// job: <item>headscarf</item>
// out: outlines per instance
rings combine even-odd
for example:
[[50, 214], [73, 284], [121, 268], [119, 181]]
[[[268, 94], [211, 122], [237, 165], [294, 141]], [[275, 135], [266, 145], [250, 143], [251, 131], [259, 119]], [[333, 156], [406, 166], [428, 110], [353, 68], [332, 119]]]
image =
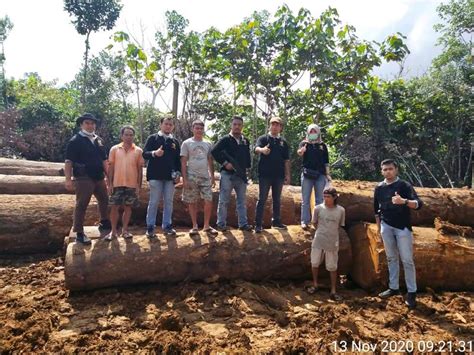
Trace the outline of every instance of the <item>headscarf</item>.
[[[306, 136], [306, 140], [310, 143], [322, 143], [321, 132], [320, 127], [316, 124], [310, 124], [307, 129]], [[316, 130], [316, 133], [318, 133], [318, 138], [315, 140], [311, 140], [309, 139], [309, 135], [312, 129]]]

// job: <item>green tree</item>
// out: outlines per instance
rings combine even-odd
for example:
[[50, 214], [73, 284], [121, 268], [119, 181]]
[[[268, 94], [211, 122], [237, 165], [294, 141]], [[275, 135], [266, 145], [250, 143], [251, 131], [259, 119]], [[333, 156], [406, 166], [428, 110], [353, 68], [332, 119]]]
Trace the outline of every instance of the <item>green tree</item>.
[[[87, 86], [87, 81], [88, 59], [90, 46], [89, 43], [89, 37], [92, 32], [96, 32], [102, 29], [109, 30], [113, 28], [122, 8], [120, 0], [64, 0], [64, 8], [70, 15], [75, 17], [72, 21], [78, 33], [86, 36], [85, 41], [84, 66], [84, 79], [83, 83]], [[85, 94], [86, 88], [84, 87], [82, 91], [81, 103], [85, 106]]]
[[4, 63], [6, 59], [4, 51], [4, 43], [13, 27], [13, 24], [8, 16], [4, 16], [6, 17], [0, 18], [0, 93], [1, 97], [0, 102], [0, 109], [5, 109], [8, 105], [6, 93], [6, 78], [4, 66]]

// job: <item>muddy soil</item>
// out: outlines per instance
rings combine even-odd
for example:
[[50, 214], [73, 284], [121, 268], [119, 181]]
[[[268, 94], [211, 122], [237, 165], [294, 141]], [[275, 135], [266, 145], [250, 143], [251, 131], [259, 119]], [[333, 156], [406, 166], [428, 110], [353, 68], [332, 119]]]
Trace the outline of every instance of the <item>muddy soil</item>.
[[294, 353], [335, 352], [335, 341], [341, 351], [345, 345], [350, 350], [367, 350], [370, 345], [378, 352], [385, 350], [431, 350], [463, 350], [474, 350], [474, 293], [429, 292], [420, 294], [418, 308], [411, 311], [405, 307], [401, 295], [385, 301], [360, 289], [341, 286], [340, 293], [345, 299], [337, 303], [328, 299], [328, 290], [324, 288], [315, 295], [309, 295], [303, 290], [304, 282], [257, 283], [252, 284], [245, 282], [183, 283], [176, 285], [146, 285], [127, 288], [98, 290], [93, 292], [71, 293], [64, 288], [63, 261], [59, 256], [37, 256], [28, 258], [0, 259], [0, 353], [27, 352], [143, 352], [148, 351], [172, 353], [250, 353]]

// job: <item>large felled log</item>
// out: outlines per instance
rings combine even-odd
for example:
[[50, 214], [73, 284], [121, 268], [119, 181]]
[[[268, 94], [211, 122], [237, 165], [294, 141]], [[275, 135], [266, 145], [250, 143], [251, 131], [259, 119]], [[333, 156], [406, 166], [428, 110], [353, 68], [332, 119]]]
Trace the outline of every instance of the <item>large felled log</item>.
[[[37, 161], [18, 159], [0, 158], [0, 174], [9, 175], [16, 175], [39, 176], [64, 176], [64, 163]], [[220, 179], [220, 174], [216, 172], [215, 175], [215, 179], [218, 180]], [[144, 176], [146, 176], [146, 168], [143, 171]]]
[[[53, 252], [60, 250], [63, 244], [64, 236], [68, 234], [72, 224], [72, 217], [74, 206], [74, 196], [68, 195], [0, 195], [0, 254], [19, 254]], [[92, 210], [86, 216], [87, 221], [93, 220], [98, 213]], [[89, 214], [93, 213], [94, 217]]]
[[64, 176], [64, 163], [42, 162], [27, 160], [16, 159], [0, 158], [0, 174], [13, 175], [53, 176]]
[[[474, 269], [474, 240], [454, 235], [443, 235], [433, 228], [414, 227], [414, 258], [416, 269], [418, 289], [422, 289], [426, 287], [449, 290], [474, 290], [474, 273], [470, 272]], [[349, 229], [349, 236], [351, 240], [353, 256], [353, 266], [351, 274], [355, 282], [360, 286], [367, 289], [375, 289], [388, 284], [388, 272], [385, 252], [382, 243], [379, 239], [376, 224], [360, 223]], [[399, 285], [403, 286], [405, 281], [401, 280]], [[401, 275], [404, 269], [401, 265]]]
[[[436, 217], [460, 225], [474, 226], [474, 191], [464, 189], [450, 189], [416, 188], [417, 192], [426, 205], [418, 211], [412, 211], [412, 224], [432, 226]], [[373, 203], [373, 191], [375, 183], [359, 181], [350, 182], [344, 181], [335, 181], [333, 185], [337, 188], [340, 194], [339, 203], [346, 208], [346, 222], [349, 224], [362, 221], [374, 222]], [[7, 177], [3, 175], [0, 178], [0, 193], [36, 194], [41, 193], [67, 193], [64, 188], [62, 178], [56, 177]], [[301, 210], [301, 188], [297, 186], [288, 186], [283, 189], [282, 214], [286, 224], [294, 224], [299, 222]], [[183, 223], [189, 224], [189, 219], [187, 215], [187, 208], [181, 201], [181, 190], [177, 189], [175, 196], [175, 213], [177, 217], [176, 224]], [[140, 198], [141, 207], [135, 211], [136, 221], [142, 222], [146, 213], [146, 208], [148, 201], [148, 186], [145, 180]], [[247, 205], [249, 213], [250, 221], [254, 221], [255, 206], [258, 196], [258, 185], [249, 185], [249, 194]], [[230, 225], [235, 225], [236, 221], [234, 211], [235, 201], [232, 199], [229, 211]], [[271, 205], [267, 204], [265, 222], [269, 223]], [[215, 191], [214, 196], [215, 204], [219, 200]], [[290, 211], [290, 207], [294, 207], [294, 211]]]
[[[432, 226], [436, 217], [438, 217], [454, 224], [463, 225], [474, 226], [474, 191], [465, 189], [446, 189], [424, 188], [415, 188], [416, 192], [424, 203], [424, 206], [420, 210], [412, 211], [412, 224], [419, 226]], [[362, 185], [360, 189], [349, 186], [347, 182], [342, 182], [340, 187], [334, 184], [340, 193], [339, 203], [346, 208], [346, 218], [348, 223], [360, 221], [374, 222], [373, 197], [373, 188], [368, 189], [367, 184]]]
[[[65, 277], [66, 287], [72, 290], [78, 290], [156, 282], [168, 283], [197, 280], [241, 279], [250, 281], [268, 279], [298, 279], [310, 277], [309, 251], [311, 244], [311, 236], [302, 231], [298, 226], [291, 226], [288, 231], [266, 230], [260, 235], [234, 230], [221, 234], [214, 240], [202, 235], [197, 238], [192, 239], [186, 234], [179, 233], [177, 238], [150, 240], [143, 236], [136, 236], [131, 240], [116, 239], [109, 243], [101, 240], [94, 240], [91, 246], [72, 243], [68, 245], [65, 262]], [[347, 273], [351, 264], [351, 248], [346, 233], [342, 232], [340, 244], [339, 261], [339, 273]]]
[[[178, 188], [175, 193], [173, 215], [173, 223], [178, 226], [191, 226], [191, 221], [188, 210], [188, 206], [182, 201], [182, 189]], [[283, 223], [288, 224], [295, 224], [299, 223], [299, 215], [294, 214], [296, 209], [293, 195], [284, 188], [281, 198], [281, 215]], [[255, 210], [258, 197], [258, 185], [249, 185], [247, 189], [247, 214], [250, 225], [255, 222]], [[144, 189], [140, 196], [140, 207], [135, 210], [133, 214], [133, 220], [141, 224], [145, 219], [149, 196], [148, 190]], [[235, 203], [235, 196], [233, 193], [228, 209], [228, 216], [227, 221], [228, 225], [234, 227], [238, 226]], [[263, 225], [267, 227], [271, 225], [272, 209], [272, 200], [271, 193], [264, 208]], [[217, 187], [213, 191], [213, 197], [214, 207], [212, 211], [211, 224], [216, 223], [216, 216], [219, 192]], [[203, 208], [198, 208], [198, 218], [202, 222], [203, 214]], [[157, 224], [161, 224], [161, 208], [158, 213]]]
[[0, 194], [39, 194], [44, 195], [53, 194], [51, 195], [60, 194], [71, 194], [74, 193], [65, 189], [65, 178], [58, 176], [40, 176], [18, 175], [10, 175], [0, 174]]
[[[64, 237], [68, 235], [72, 224], [75, 199], [75, 195], [12, 195], [0, 194], [0, 253], [38, 253], [61, 250]], [[184, 226], [190, 226], [191, 222], [187, 207], [181, 200], [181, 189], [176, 189], [173, 219], [175, 225]], [[294, 213], [295, 209], [292, 196], [285, 193], [282, 197], [282, 212], [283, 222], [287, 224], [293, 224], [296, 219]], [[140, 207], [135, 210], [132, 216], [132, 223], [144, 226], [148, 198], [145, 190], [141, 199]], [[97, 202], [92, 198], [85, 217], [85, 225], [95, 225], [98, 221]], [[250, 187], [247, 201], [249, 221], [253, 221], [256, 200], [258, 196], [258, 190], [254, 187]], [[237, 218], [235, 212], [235, 201], [231, 201], [228, 218], [229, 226], [237, 226]], [[264, 225], [269, 227], [271, 219], [271, 198], [269, 198], [264, 215]], [[214, 205], [211, 223], [215, 223], [218, 195], [216, 189], [213, 194], [215, 204]], [[202, 223], [202, 211], [198, 215], [200, 223]], [[160, 223], [161, 214], [159, 209], [158, 224]]]
[[[182, 188], [177, 188], [174, 195], [173, 224], [177, 226], [191, 226], [191, 220], [189, 215], [188, 206], [182, 200]], [[295, 214], [296, 209], [293, 195], [284, 190], [281, 199], [282, 203], [281, 208], [281, 214], [283, 223], [288, 224], [294, 224], [299, 223], [299, 215]], [[133, 210], [131, 221], [132, 224], [144, 225], [146, 216], [149, 197], [149, 192], [147, 186], [140, 192], [139, 206]], [[255, 209], [258, 198], [258, 185], [249, 185], [247, 192], [247, 212], [249, 223], [252, 224], [255, 219]], [[238, 226], [235, 203], [235, 196], [233, 195], [229, 204], [227, 222], [229, 226], [236, 227]], [[272, 200], [271, 193], [264, 208], [263, 224], [266, 228], [271, 225], [272, 211]], [[88, 215], [91, 218], [86, 218], [85, 225], [94, 224], [97, 220], [94, 213], [97, 209], [97, 203], [93, 199], [88, 208]], [[213, 191], [213, 201], [214, 205], [211, 217], [211, 223], [215, 225], [219, 192], [217, 187]], [[198, 222], [202, 225], [203, 215], [202, 200], [198, 209]], [[161, 225], [162, 209], [161, 204], [157, 214], [157, 225]], [[45, 199], [48, 196], [43, 195]]]

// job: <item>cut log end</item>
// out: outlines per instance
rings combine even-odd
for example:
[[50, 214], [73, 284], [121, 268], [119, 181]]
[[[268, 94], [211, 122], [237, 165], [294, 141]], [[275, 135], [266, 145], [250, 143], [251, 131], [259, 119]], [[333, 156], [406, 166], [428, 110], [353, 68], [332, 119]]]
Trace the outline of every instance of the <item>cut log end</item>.
[[[433, 289], [458, 290], [474, 290], [474, 273], [465, 271], [474, 269], [474, 240], [457, 235], [441, 235], [435, 228], [413, 227], [413, 249], [418, 289], [429, 287]], [[357, 284], [366, 289], [375, 289], [388, 285], [388, 270], [386, 257], [383, 245], [378, 236], [376, 224], [361, 223], [354, 226], [349, 230], [353, 253], [353, 266], [351, 275]], [[404, 287], [404, 281], [402, 277], [399, 284]], [[400, 266], [401, 276], [404, 268]]]

